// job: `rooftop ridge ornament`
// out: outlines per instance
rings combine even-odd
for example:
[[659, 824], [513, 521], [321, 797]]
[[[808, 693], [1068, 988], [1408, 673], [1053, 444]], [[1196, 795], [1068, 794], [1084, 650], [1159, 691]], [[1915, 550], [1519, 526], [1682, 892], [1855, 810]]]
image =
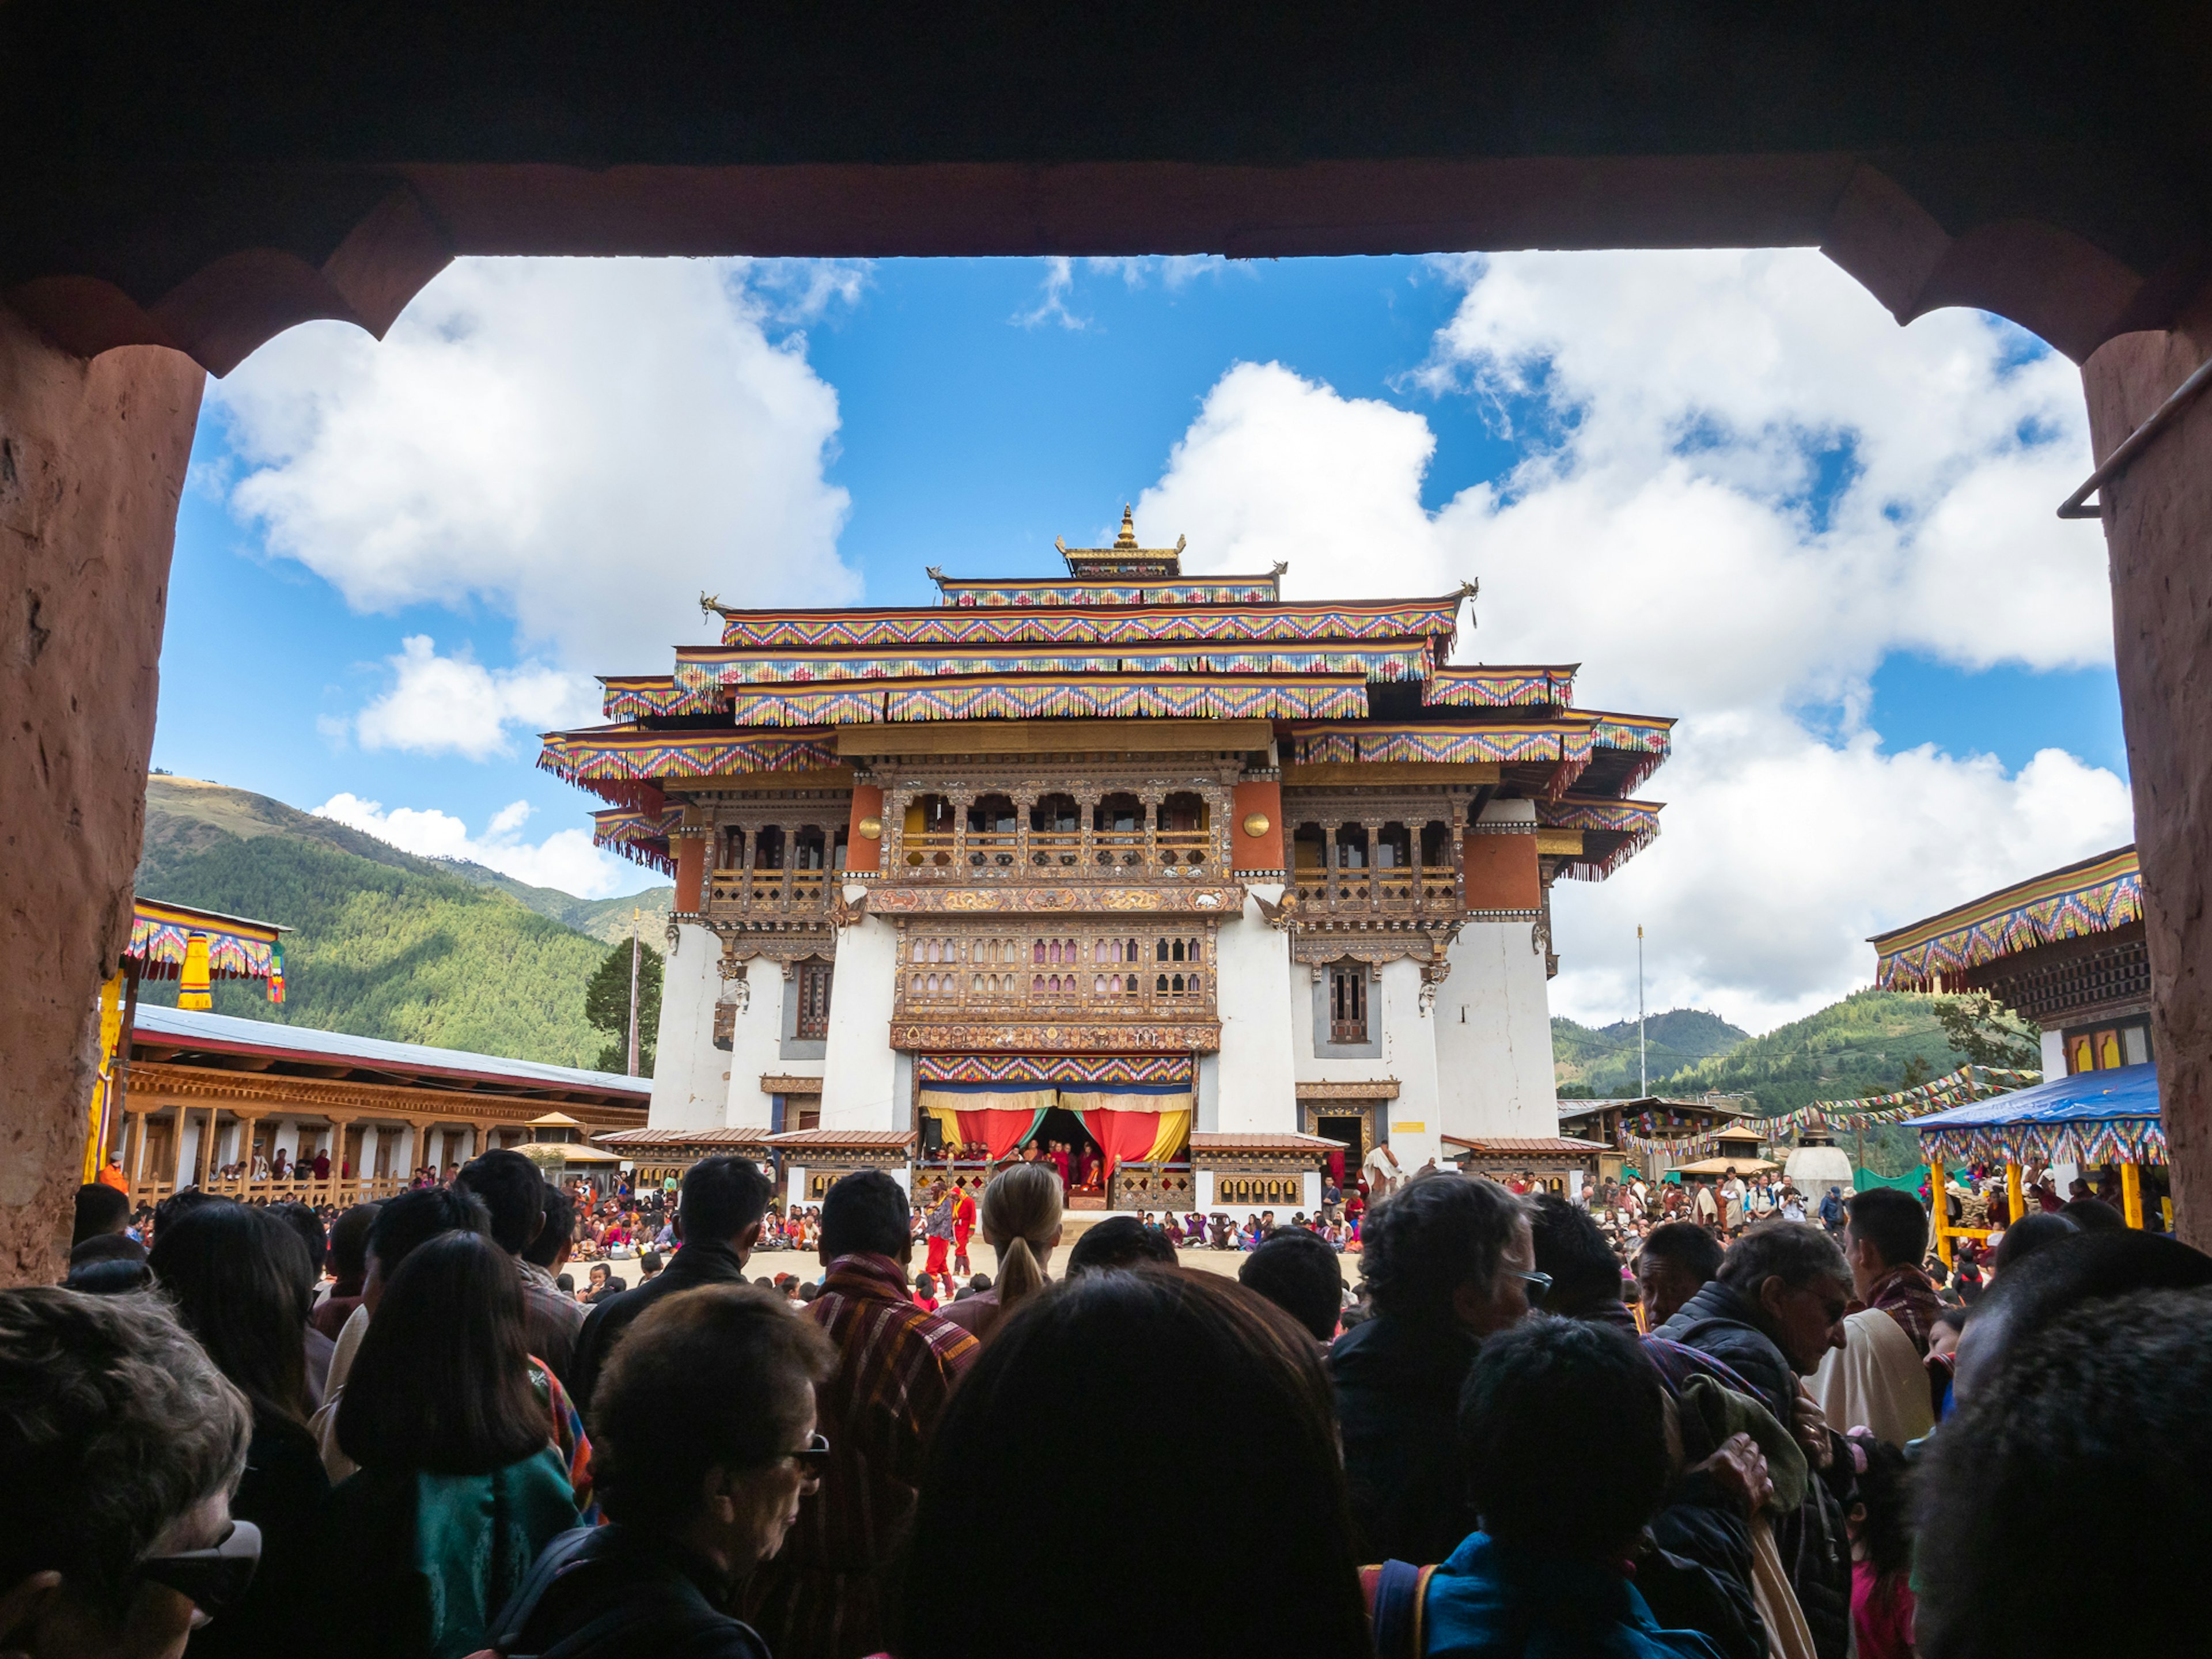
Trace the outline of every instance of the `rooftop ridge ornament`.
[[1187, 538], [1180, 537], [1173, 548], [1150, 548], [1140, 545], [1134, 529], [1133, 507], [1125, 503], [1119, 530], [1111, 546], [1097, 548], [1070, 548], [1063, 538], [1055, 538], [1054, 546], [1067, 564], [1071, 575], [1091, 579], [1107, 578], [1137, 580], [1180, 578], [1180, 558], [1187, 545]]
[[1114, 544], [1116, 550], [1136, 550], [1138, 544], [1133, 529], [1132, 506], [1125, 503], [1120, 530]]

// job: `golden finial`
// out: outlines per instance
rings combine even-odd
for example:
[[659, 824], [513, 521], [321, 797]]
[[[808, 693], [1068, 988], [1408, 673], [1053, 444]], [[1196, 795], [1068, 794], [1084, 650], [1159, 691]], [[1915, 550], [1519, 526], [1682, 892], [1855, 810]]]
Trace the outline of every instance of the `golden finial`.
[[1120, 531], [1114, 545], [1118, 550], [1133, 550], [1137, 548], [1138, 544], [1133, 527], [1133, 511], [1129, 505], [1125, 504]]

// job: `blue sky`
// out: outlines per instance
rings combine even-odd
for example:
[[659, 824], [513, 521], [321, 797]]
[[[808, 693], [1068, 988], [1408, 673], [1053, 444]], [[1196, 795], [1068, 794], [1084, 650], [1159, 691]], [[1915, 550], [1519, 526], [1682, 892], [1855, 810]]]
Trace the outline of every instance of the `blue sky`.
[[[1642, 917], [1660, 938], [1656, 993], [1759, 1024], [1817, 1004], [1866, 975], [1863, 933], [2125, 836], [2123, 751], [2095, 531], [2048, 520], [2087, 458], [2071, 370], [2011, 328], [1954, 312], [1900, 330], [1814, 254], [1166, 262], [898, 261], [858, 266], [530, 262], [459, 267], [432, 285], [381, 347], [336, 324], [294, 330], [212, 389], [179, 520], [154, 763], [359, 821], [419, 850], [466, 852], [550, 884], [611, 891], [649, 878], [581, 845], [588, 799], [532, 768], [536, 721], [580, 709], [583, 675], [665, 669], [668, 647], [706, 636], [692, 594], [778, 603], [928, 601], [925, 564], [973, 574], [1054, 571], [1054, 539], [1102, 537], [1131, 500], [1148, 542], [1189, 534], [1194, 568], [1247, 568], [1290, 557], [1291, 592], [1433, 592], [1468, 574], [1483, 581], [1471, 659], [1583, 659], [1585, 702], [1684, 715], [1677, 756], [1646, 793], [1671, 804], [1662, 841], [1611, 883], [1564, 897], [1558, 1011], [1606, 1018], [1634, 995], [1617, 936]], [[1806, 857], [1838, 868], [1818, 897], [1790, 873]]]

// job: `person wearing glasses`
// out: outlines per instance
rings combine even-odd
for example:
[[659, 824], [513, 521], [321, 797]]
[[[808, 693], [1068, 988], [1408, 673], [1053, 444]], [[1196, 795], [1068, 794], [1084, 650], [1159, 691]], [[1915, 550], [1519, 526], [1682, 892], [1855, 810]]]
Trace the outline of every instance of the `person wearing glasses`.
[[1417, 1176], [1367, 1213], [1362, 1265], [1376, 1316], [1348, 1330], [1330, 1349], [1352, 1510], [1364, 1563], [1398, 1559], [1421, 1565], [1442, 1562], [1476, 1527], [1455, 1468], [1440, 1449], [1452, 1444], [1460, 1389], [1485, 1338], [1513, 1326], [1540, 1304], [1551, 1281], [1535, 1269], [1528, 1204], [1488, 1178], [1440, 1173]]
[[636, 1655], [680, 1651], [686, 1659], [769, 1659], [758, 1633], [725, 1610], [746, 1575], [780, 1548], [804, 1498], [817, 1489], [830, 1447], [816, 1428], [815, 1388], [835, 1370], [835, 1349], [812, 1322], [792, 1317], [776, 1294], [734, 1283], [686, 1290], [657, 1302], [631, 1326], [599, 1376], [591, 1416], [596, 1488], [610, 1524], [570, 1532], [551, 1542], [494, 1626], [493, 1642], [501, 1652], [544, 1654], [557, 1647], [567, 1659], [634, 1659]]
[[159, 1298], [147, 1294], [97, 1296], [42, 1286], [0, 1292], [0, 1462], [19, 1492], [37, 1497], [0, 1526], [0, 1652], [37, 1659], [178, 1659], [191, 1633], [234, 1607], [253, 1577], [261, 1542], [255, 1527], [231, 1520], [228, 1502], [244, 1472], [253, 1421], [250, 1406]]

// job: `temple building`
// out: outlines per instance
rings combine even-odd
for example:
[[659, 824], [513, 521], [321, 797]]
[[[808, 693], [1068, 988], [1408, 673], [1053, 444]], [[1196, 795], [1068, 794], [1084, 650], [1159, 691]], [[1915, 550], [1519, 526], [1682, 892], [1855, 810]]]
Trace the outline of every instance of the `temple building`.
[[1671, 720], [1577, 709], [1573, 665], [1464, 666], [1451, 660], [1472, 584], [1434, 599], [1300, 603], [1281, 597], [1282, 566], [1253, 576], [1184, 574], [1182, 549], [1140, 547], [1127, 512], [1113, 547], [1060, 550], [1066, 577], [996, 580], [932, 571], [936, 605], [751, 611], [720, 605], [720, 643], [678, 648], [672, 674], [605, 678], [606, 726], [547, 735], [539, 764], [601, 797], [597, 838], [676, 879], [648, 1135], [672, 1152], [708, 1135], [775, 1149], [801, 1200], [846, 1170], [1000, 1156], [1033, 1140], [1066, 1148], [1103, 1203], [1127, 1208], [1316, 1208], [1323, 1166], [1355, 1167], [1385, 1145], [1405, 1172], [1447, 1159], [1447, 1142], [1559, 1136], [1547, 1002], [1554, 878], [1601, 880], [1656, 836], [1659, 808], [1634, 794], [1668, 754]]

